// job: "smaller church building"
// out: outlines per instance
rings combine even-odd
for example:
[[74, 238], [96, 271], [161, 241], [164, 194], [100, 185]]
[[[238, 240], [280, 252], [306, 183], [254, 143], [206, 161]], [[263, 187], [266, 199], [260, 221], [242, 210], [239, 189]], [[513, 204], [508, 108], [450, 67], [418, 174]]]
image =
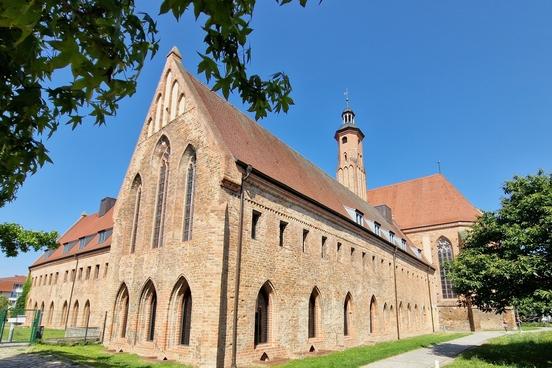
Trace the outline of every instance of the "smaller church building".
[[44, 310], [44, 325], [61, 327], [88, 324], [101, 327], [104, 344], [109, 348], [164, 359], [177, 360], [200, 367], [241, 367], [279, 359], [288, 359], [442, 330], [499, 328], [504, 320], [513, 324], [512, 314], [494, 315], [460, 307], [443, 265], [460, 251], [463, 235], [480, 214], [443, 175], [439, 174], [379, 188], [367, 190], [362, 147], [364, 136], [350, 107], [345, 108], [335, 134], [338, 156], [336, 179], [328, 175], [213, 92], [183, 69], [179, 52], [174, 48], [169, 55], [117, 198], [103, 200], [98, 213], [83, 217], [61, 238], [58, 249], [41, 257], [29, 268], [33, 284], [27, 305]]

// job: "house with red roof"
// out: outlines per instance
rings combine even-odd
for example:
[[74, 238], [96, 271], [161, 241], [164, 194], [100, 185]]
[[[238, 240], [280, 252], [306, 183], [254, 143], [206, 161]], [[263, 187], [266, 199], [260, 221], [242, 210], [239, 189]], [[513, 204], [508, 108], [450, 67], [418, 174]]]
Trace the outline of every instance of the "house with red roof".
[[22, 293], [23, 289], [23, 285], [26, 279], [26, 276], [20, 275], [14, 275], [16, 276], [0, 278], [0, 295], [8, 299], [10, 306], [14, 307], [17, 300]]

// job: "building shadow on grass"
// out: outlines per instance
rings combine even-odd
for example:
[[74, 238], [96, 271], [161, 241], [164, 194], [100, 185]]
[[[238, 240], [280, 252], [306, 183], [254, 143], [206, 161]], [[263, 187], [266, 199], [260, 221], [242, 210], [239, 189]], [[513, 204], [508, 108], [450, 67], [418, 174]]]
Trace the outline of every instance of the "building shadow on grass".
[[[0, 359], [0, 367], [29, 367], [36, 368], [46, 366], [56, 368], [83, 367], [106, 368], [140, 367], [141, 368], [162, 368], [167, 364], [175, 367], [176, 362], [162, 362], [155, 359], [137, 358], [141, 360], [135, 364], [130, 364], [127, 359], [119, 359], [119, 354], [113, 354], [90, 357], [90, 356], [77, 353], [56, 351], [54, 354], [44, 351], [45, 352], [25, 353], [2, 359]], [[137, 359], [132, 356], [132, 360]], [[180, 367], [187, 367], [183, 365]]]

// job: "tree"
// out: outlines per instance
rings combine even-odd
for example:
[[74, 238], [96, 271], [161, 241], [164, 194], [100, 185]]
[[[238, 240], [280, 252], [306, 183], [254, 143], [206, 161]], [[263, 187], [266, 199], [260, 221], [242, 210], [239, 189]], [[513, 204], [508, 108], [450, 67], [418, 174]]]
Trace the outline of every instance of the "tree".
[[14, 317], [16, 316], [25, 314], [26, 305], [27, 297], [31, 287], [32, 283], [31, 277], [27, 277], [27, 278], [23, 286], [23, 289], [21, 295], [17, 298], [15, 306], [12, 312], [12, 316]]
[[9, 301], [5, 296], [1, 295], [0, 295], [0, 311], [3, 310], [7, 309], [9, 306]]
[[484, 310], [502, 312], [509, 306], [518, 306], [525, 310], [531, 309], [538, 314], [552, 314], [552, 175], [546, 174], [541, 170], [537, 174], [524, 177], [515, 176], [511, 181], [506, 182], [503, 188], [505, 196], [501, 201], [501, 208], [493, 212], [485, 212], [478, 220], [467, 236], [464, 247], [457, 258], [449, 265], [451, 279], [457, 292], [467, 296], [473, 304]]
[[[137, 79], [147, 57], [155, 54], [158, 48], [156, 23], [150, 15], [136, 12], [134, 0], [107, 1], [103, 0], [1, 0], [0, 5], [0, 112], [0, 207], [12, 200], [28, 175], [33, 174], [46, 163], [51, 161], [43, 141], [53, 135], [60, 124], [70, 124], [74, 129], [85, 121], [100, 125], [106, 123], [106, 117], [115, 115], [121, 99], [135, 93]], [[293, 102], [290, 96], [291, 86], [286, 74], [277, 72], [267, 79], [247, 73], [246, 66], [251, 58], [251, 49], [248, 45], [248, 37], [254, 29], [249, 26], [257, 0], [163, 0], [160, 7], [160, 14], [171, 13], [178, 19], [187, 11], [192, 11], [197, 21], [201, 21], [206, 49], [200, 54], [202, 59], [198, 66], [198, 73], [204, 74], [208, 81], [214, 79], [213, 89], [221, 92], [226, 98], [235, 90], [259, 119], [274, 111], [286, 111]], [[280, 5], [288, 4], [293, 0], [275, 0]], [[301, 6], [305, 6], [308, 0], [296, 0]]]
[[0, 251], [4, 253], [7, 257], [13, 257], [17, 256], [19, 252], [27, 252], [30, 248], [38, 251], [42, 249], [52, 249], [57, 247], [57, 243], [58, 233], [55, 231], [48, 232], [40, 231], [34, 231], [25, 229], [20, 225], [12, 223], [0, 224]]

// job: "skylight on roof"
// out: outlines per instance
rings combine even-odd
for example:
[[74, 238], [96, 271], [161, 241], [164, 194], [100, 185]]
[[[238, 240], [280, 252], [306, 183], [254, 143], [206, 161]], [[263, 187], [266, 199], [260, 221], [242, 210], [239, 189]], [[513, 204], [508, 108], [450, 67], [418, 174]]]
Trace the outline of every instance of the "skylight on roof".
[[74, 241], [66, 243], [64, 245], [63, 253], [67, 253], [68, 252], [76, 245], [78, 241]]

